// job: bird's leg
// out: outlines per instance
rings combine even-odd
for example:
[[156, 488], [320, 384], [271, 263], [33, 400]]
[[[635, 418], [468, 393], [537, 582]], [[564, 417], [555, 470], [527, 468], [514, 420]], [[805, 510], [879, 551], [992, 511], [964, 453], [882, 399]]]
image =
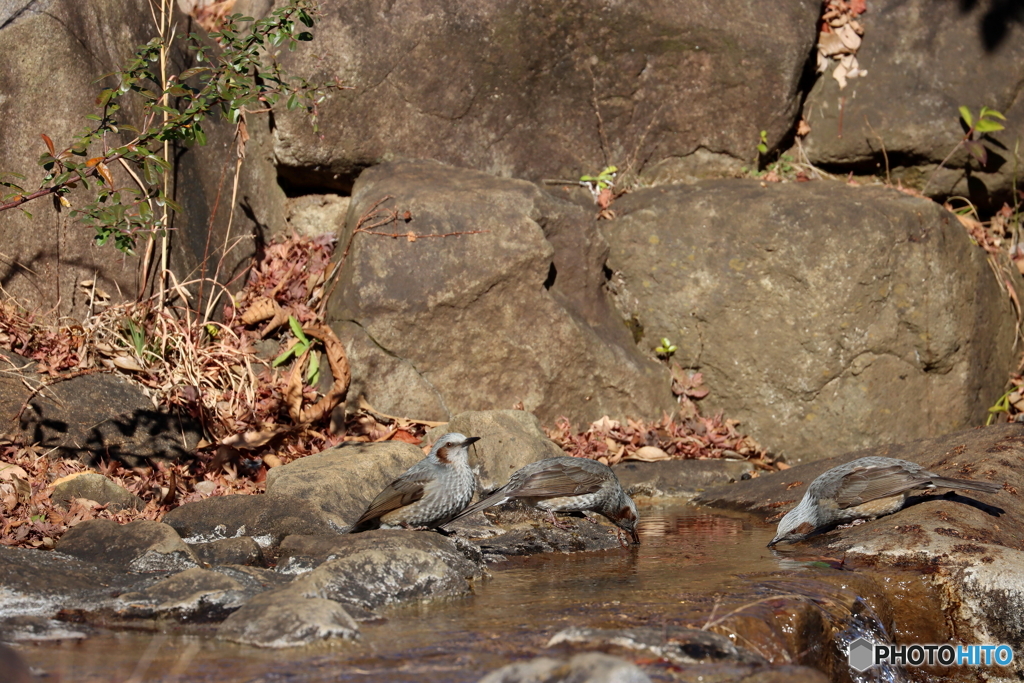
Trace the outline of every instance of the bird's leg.
[[840, 525], [835, 528], [840, 529], [845, 529], [854, 527], [863, 524], [867, 523], [868, 520], [862, 518], [858, 518], [853, 520], [849, 524]]
[[559, 529], [566, 530], [574, 528], [570, 523], [566, 523], [560, 522], [556, 519], [555, 514], [553, 510], [548, 511], [549, 518], [549, 522], [555, 527]]

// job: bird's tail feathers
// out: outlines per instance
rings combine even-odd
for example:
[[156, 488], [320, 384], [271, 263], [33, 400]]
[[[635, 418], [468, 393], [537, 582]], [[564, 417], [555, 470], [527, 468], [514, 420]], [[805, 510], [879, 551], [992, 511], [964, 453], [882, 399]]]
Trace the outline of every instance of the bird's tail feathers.
[[469, 506], [456, 515], [442, 526], [446, 526], [462, 518], [474, 513], [505, 502], [510, 498], [503, 491], [499, 490]]
[[963, 490], [971, 490], [986, 493], [995, 493], [1002, 489], [1002, 484], [991, 482], [969, 480], [939, 477], [935, 477], [931, 481], [936, 487]]

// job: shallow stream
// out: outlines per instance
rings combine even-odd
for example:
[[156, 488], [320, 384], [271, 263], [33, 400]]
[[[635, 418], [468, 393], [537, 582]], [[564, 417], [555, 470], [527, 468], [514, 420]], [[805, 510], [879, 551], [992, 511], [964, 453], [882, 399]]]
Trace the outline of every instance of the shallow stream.
[[795, 578], [803, 571], [817, 571], [764, 547], [773, 534], [769, 526], [752, 517], [680, 506], [642, 510], [640, 532], [643, 543], [639, 548], [567, 555], [553, 554], [514, 559], [490, 566], [491, 578], [476, 583], [474, 596], [384, 610], [386, 619], [363, 624], [361, 641], [276, 651], [231, 645], [206, 636], [165, 633], [106, 633], [78, 641], [26, 643], [17, 646], [31, 666], [47, 672], [47, 680], [65, 683], [147, 681], [269, 681], [454, 681], [476, 681], [486, 673], [515, 660], [559, 652], [544, 648], [551, 636], [569, 626], [624, 628], [643, 626], [703, 626], [715, 608], [716, 594], [727, 596], [750, 584], [750, 575], [784, 571]]

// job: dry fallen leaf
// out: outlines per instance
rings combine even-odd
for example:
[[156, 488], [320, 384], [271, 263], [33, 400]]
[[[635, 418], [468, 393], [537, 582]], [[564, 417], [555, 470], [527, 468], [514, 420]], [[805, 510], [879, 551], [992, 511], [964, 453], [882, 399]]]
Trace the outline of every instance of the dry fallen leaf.
[[624, 460], [636, 460], [646, 462], [653, 462], [671, 459], [670, 455], [660, 448], [649, 446], [645, 446], [638, 449], [634, 452], [623, 457]]

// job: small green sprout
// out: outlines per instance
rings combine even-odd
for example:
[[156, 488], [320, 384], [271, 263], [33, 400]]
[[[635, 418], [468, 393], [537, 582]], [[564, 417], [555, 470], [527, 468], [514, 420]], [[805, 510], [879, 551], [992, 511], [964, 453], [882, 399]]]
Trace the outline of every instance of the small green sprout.
[[760, 136], [759, 143], [757, 146], [757, 150], [760, 155], [764, 155], [768, 153], [767, 134], [767, 130], [760, 130]]
[[677, 351], [678, 347], [667, 338], [661, 338], [661, 345], [655, 348], [656, 353], [660, 356], [670, 357], [672, 355]]
[[602, 190], [610, 188], [614, 186], [614, 180], [618, 170], [616, 166], [606, 166], [597, 176], [587, 175], [580, 176], [580, 185], [590, 188], [592, 192], [596, 193]]

